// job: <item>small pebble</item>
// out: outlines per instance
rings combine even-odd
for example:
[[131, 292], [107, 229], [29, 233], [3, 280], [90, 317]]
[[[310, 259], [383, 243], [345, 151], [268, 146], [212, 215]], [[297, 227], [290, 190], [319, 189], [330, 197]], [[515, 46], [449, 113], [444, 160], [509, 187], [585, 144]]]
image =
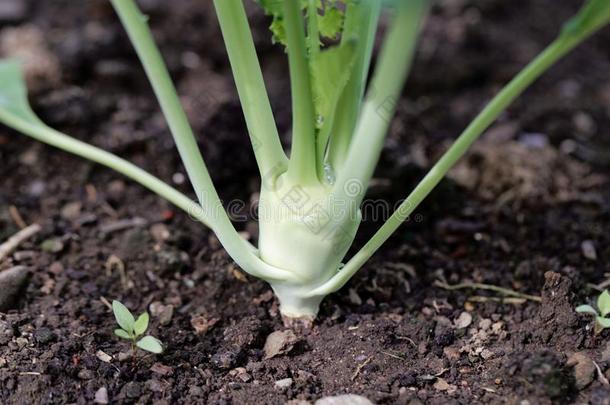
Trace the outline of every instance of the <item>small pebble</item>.
[[455, 321], [455, 328], [458, 329], [463, 329], [469, 327], [472, 322], [472, 316], [470, 313], [466, 312], [462, 312], [459, 316]]
[[48, 239], [44, 241], [41, 245], [41, 249], [46, 252], [51, 253], [57, 253], [61, 252], [64, 248], [64, 243], [58, 238], [51, 238], [53, 239]]
[[530, 148], [538, 149], [547, 147], [549, 144], [549, 140], [547, 134], [533, 133], [525, 133], [519, 137], [519, 142], [526, 146]]
[[18, 251], [13, 254], [13, 258], [18, 262], [34, 259], [37, 255], [37, 252], [29, 250], [25, 250], [23, 251]]
[[167, 240], [171, 236], [169, 231], [166, 225], [161, 223], [157, 223], [153, 225], [152, 225], [150, 229], [151, 234], [153, 238], [157, 242], [163, 242]]
[[82, 204], [79, 200], [65, 204], [62, 208], [60, 213], [61, 217], [65, 219], [70, 221], [74, 221], [80, 216], [82, 208]]
[[130, 352], [121, 352], [116, 355], [116, 358], [121, 362], [132, 358], [132, 356]]
[[82, 380], [90, 380], [94, 378], [95, 376], [93, 372], [91, 370], [87, 369], [81, 369], [78, 374], [78, 378]]
[[173, 173], [172, 179], [173, 183], [179, 185], [183, 185], [186, 179], [186, 178], [184, 174], [179, 172], [174, 174]]
[[18, 302], [20, 296], [20, 292], [24, 289], [28, 282], [29, 276], [29, 272], [27, 268], [23, 266], [17, 266], [10, 269], [0, 272], [0, 311], [5, 311], [14, 308]]
[[582, 352], [578, 352], [571, 355], [568, 359], [566, 365], [573, 367], [573, 373], [576, 384], [577, 389], [581, 390], [588, 386], [593, 381], [596, 370], [596, 368], [592, 361], [586, 353]]
[[174, 309], [174, 305], [163, 305], [160, 301], [156, 301], [151, 303], [149, 307], [152, 316], [158, 319], [159, 323], [163, 326], [168, 325], [171, 321], [173, 317]]
[[324, 397], [316, 401], [314, 405], [373, 405], [373, 402], [363, 396], [351, 394], [342, 395], [325, 397]]
[[279, 355], [287, 353], [291, 351], [294, 345], [298, 340], [296, 336], [292, 330], [289, 329], [284, 331], [276, 331], [272, 333], [267, 337], [266, 342], [264, 346], [264, 351], [265, 355], [264, 359], [269, 359]]
[[167, 366], [161, 363], [154, 363], [150, 370], [154, 373], [159, 375], [166, 376], [172, 375], [174, 371], [172, 367]]
[[290, 387], [293, 383], [293, 382], [292, 378], [286, 378], [284, 379], [283, 379], [275, 381], [275, 384], [274, 384], [277, 389], [284, 390]]
[[96, 357], [101, 361], [106, 363], [110, 363], [112, 359], [112, 356], [108, 355], [108, 354], [101, 350], [98, 350], [96, 353]]
[[452, 387], [451, 386], [447, 381], [442, 378], [438, 378], [436, 382], [433, 385], [433, 387], [437, 390], [442, 391], [446, 391], [450, 389]]
[[31, 197], [35, 198], [39, 197], [44, 193], [46, 188], [46, 184], [42, 181], [38, 180], [35, 180], [30, 183], [27, 187], [26, 193]]
[[586, 240], [581, 243], [581, 248], [583, 256], [588, 259], [593, 261], [597, 260], [597, 255], [595, 246], [592, 240]]
[[96, 391], [95, 395], [94, 402], [98, 404], [107, 404], [109, 403], [108, 392], [106, 388], [107, 387], [101, 387]]

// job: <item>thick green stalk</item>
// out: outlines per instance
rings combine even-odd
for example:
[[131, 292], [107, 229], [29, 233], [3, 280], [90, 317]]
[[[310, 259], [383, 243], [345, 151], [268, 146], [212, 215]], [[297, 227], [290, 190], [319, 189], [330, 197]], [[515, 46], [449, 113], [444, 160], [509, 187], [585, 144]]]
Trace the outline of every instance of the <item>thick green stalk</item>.
[[408, 197], [368, 242], [345, 266], [336, 276], [320, 287], [311, 292], [311, 295], [325, 295], [340, 289], [399, 227], [443, 178], [446, 174], [464, 154], [471, 145], [517, 97], [547, 70], [583, 40], [583, 37], [578, 37], [565, 35], [560, 37], [554, 42], [533, 61], [500, 92], [475, 119], [459, 137], [451, 147], [434, 166]]
[[288, 161], [280, 142], [279, 137], [252, 37], [242, 0], [213, 0], [216, 10], [234, 77], [260, 173], [264, 176], [272, 173], [279, 174], [286, 169]]
[[[308, 57], [310, 61], [318, 57], [321, 51], [320, 41], [320, 35], [318, 21], [318, 0], [308, 0], [307, 9], [307, 25]], [[318, 179], [323, 179], [324, 174], [323, 170], [324, 164], [324, 156], [328, 139], [329, 131], [331, 131], [325, 127], [321, 128], [315, 128], [316, 162], [316, 167]]]
[[333, 191], [336, 200], [353, 202], [354, 206], [359, 206], [379, 158], [390, 123], [396, 109], [396, 105], [405, 82], [413, 60], [419, 32], [428, 9], [428, 0], [410, 0], [400, 2], [391, 27], [382, 49], [379, 61], [358, 122], [353, 139], [350, 145], [347, 159], [337, 178]]
[[339, 172], [346, 159], [353, 133], [358, 120], [371, 61], [381, 8], [381, 1], [365, 1], [357, 4], [350, 3], [347, 7], [345, 25], [342, 41], [348, 41], [354, 38], [358, 38], [357, 53], [357, 58], [349, 81], [337, 107], [332, 128], [328, 156], [329, 162], [335, 171]]
[[291, 84], [293, 117], [292, 144], [288, 171], [288, 175], [296, 184], [318, 184], [316, 168], [315, 131], [314, 108], [313, 102], [305, 33], [303, 19], [299, 1], [288, 0], [283, 2], [288, 55]]

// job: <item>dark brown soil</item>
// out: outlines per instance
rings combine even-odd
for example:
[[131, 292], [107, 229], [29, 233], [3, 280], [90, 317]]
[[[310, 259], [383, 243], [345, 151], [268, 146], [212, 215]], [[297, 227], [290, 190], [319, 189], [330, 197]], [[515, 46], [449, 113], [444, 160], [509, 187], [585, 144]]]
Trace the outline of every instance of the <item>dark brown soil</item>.
[[[589, 318], [574, 313], [575, 304], [591, 302], [610, 271], [610, 189], [606, 178], [610, 164], [610, 30], [606, 30], [553, 69], [505, 114], [481, 145], [427, 201], [416, 214], [343, 290], [325, 299], [313, 330], [300, 334], [290, 352], [265, 360], [263, 348], [268, 334], [284, 329], [268, 285], [240, 273], [211, 233], [151, 193], [108, 170], [34, 142], [0, 127], [0, 242], [19, 230], [9, 207], [14, 207], [27, 223], [41, 223], [43, 231], [22, 246], [0, 269], [22, 264], [33, 268], [33, 276], [16, 309], [0, 314], [0, 402], [7, 404], [58, 403], [91, 403], [104, 387], [111, 403], [151, 403], [272, 404], [349, 393], [362, 395], [376, 403], [573, 403], [609, 404], [610, 348], [607, 331], [594, 338]], [[527, 0], [450, 0], [436, 7], [425, 31], [420, 53], [384, 153], [371, 196], [396, 201], [405, 195], [490, 96], [555, 35], [562, 21], [575, 11], [581, 1]], [[33, 1], [28, 13], [0, 23], [2, 28], [32, 24], [43, 36], [62, 73], [57, 85], [43, 79], [31, 97], [35, 110], [52, 126], [125, 157], [189, 193], [189, 185], [181, 181], [184, 172], [149, 87], [130, 46], [107, 1]], [[209, 168], [225, 201], [255, 199], [259, 180], [210, 1], [169, 1], [141, 0], [182, 95]], [[115, 320], [103, 300], [119, 299], [136, 312], [162, 308], [166, 312], [152, 317], [152, 333], [166, 344], [165, 354], [140, 356], [135, 367], [127, 356], [129, 346], [112, 335]], [[286, 67], [282, 50], [271, 46], [262, 15], [253, 8], [252, 23], [280, 128], [286, 133], [290, 123]], [[499, 300], [494, 292], [464, 289], [448, 291], [438, 283], [481, 282], [541, 297], [543, 301]], [[360, 246], [379, 224], [369, 220], [356, 243]], [[237, 226], [256, 237], [256, 223], [244, 220]], [[283, 389], [274, 382], [290, 378]]]

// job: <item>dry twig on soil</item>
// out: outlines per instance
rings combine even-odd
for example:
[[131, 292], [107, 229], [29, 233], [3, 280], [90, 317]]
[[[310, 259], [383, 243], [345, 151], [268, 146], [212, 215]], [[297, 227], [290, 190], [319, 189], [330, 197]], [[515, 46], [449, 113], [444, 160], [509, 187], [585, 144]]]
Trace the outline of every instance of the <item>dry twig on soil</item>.
[[493, 291], [501, 294], [505, 296], [519, 298], [528, 300], [536, 302], [541, 302], [542, 300], [540, 296], [536, 296], [522, 293], [509, 289], [493, 285], [480, 283], [472, 283], [468, 282], [450, 285], [439, 280], [434, 282], [434, 285], [447, 290], [473, 289]]
[[33, 224], [18, 232], [7, 240], [7, 241], [0, 245], [0, 263], [13, 252], [21, 244], [42, 230], [39, 224]]

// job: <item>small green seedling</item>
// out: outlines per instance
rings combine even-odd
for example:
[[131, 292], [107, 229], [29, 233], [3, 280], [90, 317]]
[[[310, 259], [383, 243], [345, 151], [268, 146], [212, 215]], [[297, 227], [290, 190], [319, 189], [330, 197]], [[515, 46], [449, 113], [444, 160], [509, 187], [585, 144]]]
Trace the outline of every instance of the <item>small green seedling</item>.
[[123, 304], [118, 301], [114, 300], [112, 304], [113, 311], [117, 322], [120, 327], [114, 331], [115, 335], [121, 338], [131, 341], [132, 351], [135, 356], [136, 347], [152, 353], [159, 354], [163, 352], [163, 348], [161, 342], [157, 339], [149, 335], [139, 338], [145, 333], [148, 328], [149, 322], [149, 316], [147, 312], [142, 313], [136, 320], [131, 312]]
[[597, 334], [601, 332], [604, 328], [610, 328], [610, 318], [605, 317], [610, 313], [610, 295], [606, 289], [598, 296], [597, 305], [599, 312], [594, 308], [590, 305], [581, 305], [576, 308], [576, 312], [591, 314], [595, 315], [595, 333]]

